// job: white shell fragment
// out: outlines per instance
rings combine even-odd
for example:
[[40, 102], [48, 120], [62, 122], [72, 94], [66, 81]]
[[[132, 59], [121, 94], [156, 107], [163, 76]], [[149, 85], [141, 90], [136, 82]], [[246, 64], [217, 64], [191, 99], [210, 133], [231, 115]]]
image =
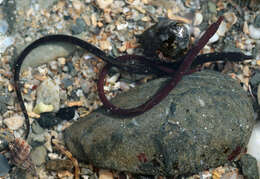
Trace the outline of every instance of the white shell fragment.
[[97, 0], [96, 2], [98, 6], [102, 9], [105, 9], [106, 8], [113, 3], [113, 0]]
[[213, 43], [219, 40], [219, 35], [216, 33], [209, 39], [208, 44], [209, 44]]
[[20, 128], [24, 123], [24, 117], [16, 115], [13, 116], [5, 119], [3, 120], [5, 121], [3, 121], [6, 126], [10, 129], [12, 130], [16, 130]]
[[258, 40], [256, 39], [260, 39], [260, 28], [257, 28], [252, 25], [249, 25], [249, 30], [248, 28], [249, 32], [249, 36], [252, 38]]
[[196, 26], [201, 24], [203, 20], [203, 15], [199, 12], [195, 13], [195, 15], [193, 25]]
[[220, 36], [225, 36], [225, 34], [227, 30], [227, 25], [225, 21], [223, 21], [220, 25], [216, 33]]

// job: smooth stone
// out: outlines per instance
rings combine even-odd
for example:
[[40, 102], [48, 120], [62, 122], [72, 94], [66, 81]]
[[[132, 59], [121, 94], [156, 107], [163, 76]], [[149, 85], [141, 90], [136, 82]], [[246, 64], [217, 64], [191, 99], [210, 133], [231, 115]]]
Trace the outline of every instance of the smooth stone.
[[71, 27], [72, 34], [75, 35], [79, 34], [84, 31], [86, 30], [86, 25], [85, 21], [81, 18], [77, 18], [76, 20], [76, 24], [73, 24]]
[[9, 167], [8, 161], [5, 156], [3, 156], [0, 152], [0, 176], [4, 176], [4, 175], [8, 174], [8, 173], [10, 169], [10, 165]]
[[254, 22], [254, 26], [258, 28], [260, 28], [260, 14], [258, 14], [255, 18]]
[[4, 20], [0, 20], [0, 33], [1, 35], [5, 35], [8, 29], [8, 23]]
[[22, 116], [14, 115], [14, 116], [4, 119], [3, 122], [8, 128], [12, 130], [16, 130], [20, 128], [24, 123], [24, 118]]
[[[65, 130], [64, 139], [67, 147], [72, 154], [79, 159], [98, 167], [112, 169], [145, 175], [172, 175], [177, 176], [188, 174], [197, 173], [206, 169], [216, 167], [225, 164], [238, 148], [244, 148], [248, 142], [255, 121], [253, 115], [254, 113], [251, 101], [247, 94], [241, 87], [238, 82], [225, 75], [211, 71], [204, 71], [185, 76], [177, 86], [164, 100], [149, 111], [141, 115], [130, 118], [118, 118], [111, 116], [103, 107], [97, 110], [86, 117], [76, 122], [71, 126]], [[157, 79], [131, 90], [126, 93], [122, 93], [112, 100], [113, 104], [125, 108], [130, 108], [145, 101], [160, 88], [161, 88], [167, 79]]]
[[248, 154], [246, 154], [242, 156], [240, 160], [240, 164], [242, 169], [242, 172], [245, 177], [245, 178], [252, 179], [259, 179], [259, 175], [258, 171], [257, 162], [255, 158]]
[[45, 163], [46, 162], [47, 152], [44, 146], [39, 146], [35, 148], [34, 148], [31, 153], [30, 155], [31, 155], [32, 162], [37, 166], [39, 166]]
[[58, 84], [53, 80], [49, 78], [47, 78], [47, 79], [43, 81], [37, 89], [37, 96], [36, 105], [42, 103], [46, 105], [52, 105], [53, 107], [53, 111], [58, 111], [60, 107], [60, 101], [59, 84]]
[[31, 126], [32, 128], [33, 133], [38, 134], [43, 134], [44, 133], [44, 129], [37, 123], [39, 122], [34, 121], [36, 122], [33, 122]]
[[[75, 51], [76, 47], [77, 46], [71, 45], [73, 44], [58, 42], [54, 42], [56, 43], [51, 43], [44, 45], [42, 45], [38, 47], [29, 53], [24, 62], [22, 66], [22, 71], [27, 69], [29, 67], [36, 67], [43, 64], [50, 62], [50, 61], [58, 59], [60, 57], [64, 57], [68, 56], [73, 52]], [[24, 43], [23, 46], [19, 48], [18, 46], [18, 54], [20, 54], [20, 51], [23, 50], [24, 46]]]

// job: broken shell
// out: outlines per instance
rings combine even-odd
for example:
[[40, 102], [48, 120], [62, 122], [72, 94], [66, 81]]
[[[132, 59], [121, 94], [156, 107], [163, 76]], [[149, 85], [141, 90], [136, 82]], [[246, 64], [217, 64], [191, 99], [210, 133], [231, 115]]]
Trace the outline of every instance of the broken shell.
[[237, 22], [237, 18], [234, 12], [226, 12], [224, 15], [224, 16], [226, 20], [230, 25], [231, 26]]
[[256, 39], [260, 39], [260, 28], [257, 28], [252, 25], [250, 25], [248, 31], [249, 29], [249, 36], [252, 38], [258, 40]]
[[195, 15], [193, 25], [196, 26], [201, 24], [203, 20], [203, 15], [199, 12], [195, 13]]

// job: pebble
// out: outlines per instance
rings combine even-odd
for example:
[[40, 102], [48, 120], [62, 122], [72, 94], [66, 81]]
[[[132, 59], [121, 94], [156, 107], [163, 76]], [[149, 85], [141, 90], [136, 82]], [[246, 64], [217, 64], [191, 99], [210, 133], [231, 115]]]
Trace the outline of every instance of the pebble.
[[[48, 108], [49, 111], [51, 107], [45, 105], [52, 105], [53, 107], [53, 111], [58, 111], [60, 107], [60, 103], [59, 88], [60, 90], [59, 84], [55, 83], [52, 79], [48, 78], [47, 79], [43, 81], [37, 89], [37, 94], [36, 107], [38, 104], [40, 112], [41, 112], [47, 108]], [[45, 112], [47, 112], [46, 110]]]
[[208, 6], [210, 13], [214, 14], [218, 13], [217, 12], [216, 4], [210, 1], [208, 1]]
[[0, 114], [4, 114], [7, 110], [7, 105], [9, 101], [10, 103], [10, 96], [8, 95], [2, 95], [4, 96], [0, 96]]
[[252, 38], [257, 40], [260, 39], [260, 28], [257, 28], [252, 25], [249, 25], [249, 36]]
[[31, 155], [32, 162], [37, 166], [39, 166], [45, 163], [46, 162], [47, 152], [44, 146], [37, 146], [39, 147], [35, 147], [32, 151], [30, 155]]
[[10, 129], [12, 130], [16, 130], [20, 128], [24, 123], [24, 117], [22, 116], [14, 115], [14, 116], [4, 119], [4, 121], [3, 121], [6, 126]]
[[8, 161], [5, 156], [0, 153], [0, 177], [3, 176], [7, 175], [10, 169], [10, 167], [8, 163]]
[[96, 2], [99, 7], [104, 10], [114, 2], [113, 0], [97, 0]]
[[113, 179], [114, 178], [112, 173], [110, 171], [101, 169], [99, 172], [99, 179]]
[[231, 26], [236, 23], [238, 18], [236, 16], [234, 12], [228, 12], [224, 13], [225, 20], [231, 25], [229, 26]]
[[38, 121], [34, 121], [31, 126], [32, 128], [33, 133], [38, 134], [43, 134], [44, 133], [44, 129], [40, 127], [40, 125], [36, 122]]
[[73, 35], [76, 35], [81, 33], [86, 30], [86, 24], [84, 20], [84, 19], [81, 18], [77, 18], [76, 20], [76, 24], [73, 24], [71, 27], [71, 31]]
[[75, 12], [80, 13], [82, 9], [83, 6], [82, 5], [80, 1], [78, 0], [73, 0], [72, 2], [73, 8], [77, 11]]
[[246, 154], [242, 156], [240, 160], [240, 164], [242, 169], [242, 172], [245, 178], [252, 179], [259, 179], [259, 174], [257, 164], [257, 162], [255, 158], [248, 154]]
[[8, 23], [4, 20], [0, 20], [0, 33], [3, 35], [5, 35], [8, 29]]
[[14, 38], [13, 37], [1, 36], [0, 37], [0, 53], [4, 53], [6, 49], [14, 43]]
[[260, 14], [258, 14], [255, 18], [254, 22], [254, 26], [257, 28], [260, 28]]

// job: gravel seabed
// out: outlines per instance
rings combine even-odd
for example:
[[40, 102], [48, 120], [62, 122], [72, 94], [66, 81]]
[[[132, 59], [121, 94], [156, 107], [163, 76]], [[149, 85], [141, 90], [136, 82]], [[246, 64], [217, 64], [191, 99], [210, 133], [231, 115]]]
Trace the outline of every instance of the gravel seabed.
[[[70, 34], [85, 40], [114, 56], [126, 54], [140, 53], [136, 36], [157, 22], [159, 17], [166, 17], [174, 20], [178, 20], [188, 24], [192, 43], [204, 32], [208, 25], [216, 21], [218, 16], [224, 15], [225, 19], [217, 33], [204, 48], [201, 53], [228, 51], [241, 51], [248, 55], [254, 55], [254, 59], [239, 63], [225, 63], [205, 64], [204, 68], [217, 70], [229, 75], [240, 82], [242, 86], [255, 101], [259, 98], [257, 87], [250, 84], [250, 80], [260, 69], [260, 11], [258, 5], [251, 1], [239, 2], [241, 1], [207, 1], [191, 0], [187, 1], [149, 0], [67, 0], [59, 1], [55, 0], [37, 1], [22, 0], [16, 1], [0, 0], [0, 7], [0, 89], [0, 125], [1, 131], [8, 132], [15, 137], [21, 137], [25, 130], [23, 115], [17, 102], [13, 84], [13, 64], [15, 59], [24, 47], [39, 38], [48, 34]], [[23, 85], [22, 91], [32, 124], [40, 112], [57, 110], [62, 107], [80, 105], [86, 107], [77, 111], [74, 120], [89, 113], [102, 105], [97, 94], [96, 82], [98, 78], [98, 73], [104, 65], [103, 61], [84, 51], [66, 44], [51, 44], [35, 50], [27, 59], [20, 77]], [[41, 143], [45, 152], [41, 152], [42, 164], [51, 159], [62, 159], [66, 158], [60, 151], [55, 149], [50, 138], [55, 138], [62, 142], [62, 131], [74, 121], [65, 121], [48, 130], [34, 125], [32, 129], [33, 134], [31, 139], [33, 143]], [[110, 99], [121, 91], [125, 91], [136, 86], [134, 83], [119, 80], [121, 75], [120, 71], [116, 71], [107, 77], [107, 82], [105, 88], [107, 94]], [[222, 178], [243, 177], [237, 168], [227, 165], [215, 169], [211, 169], [187, 178]], [[116, 177], [121, 179], [123, 174], [113, 171], [95, 169], [90, 165], [80, 164], [83, 178], [111, 178]], [[74, 178], [74, 170], [51, 172], [46, 170], [45, 165], [38, 165], [37, 170], [40, 178]], [[14, 167], [10, 172], [1, 178], [11, 178], [15, 175], [22, 176], [23, 172]], [[47, 96], [54, 90], [58, 91], [59, 95]], [[46, 91], [45, 95], [41, 92], [39, 86]], [[130, 174], [125, 175], [129, 178], [134, 177]], [[48, 105], [38, 106], [41, 102]], [[5, 155], [8, 159], [8, 151]]]

